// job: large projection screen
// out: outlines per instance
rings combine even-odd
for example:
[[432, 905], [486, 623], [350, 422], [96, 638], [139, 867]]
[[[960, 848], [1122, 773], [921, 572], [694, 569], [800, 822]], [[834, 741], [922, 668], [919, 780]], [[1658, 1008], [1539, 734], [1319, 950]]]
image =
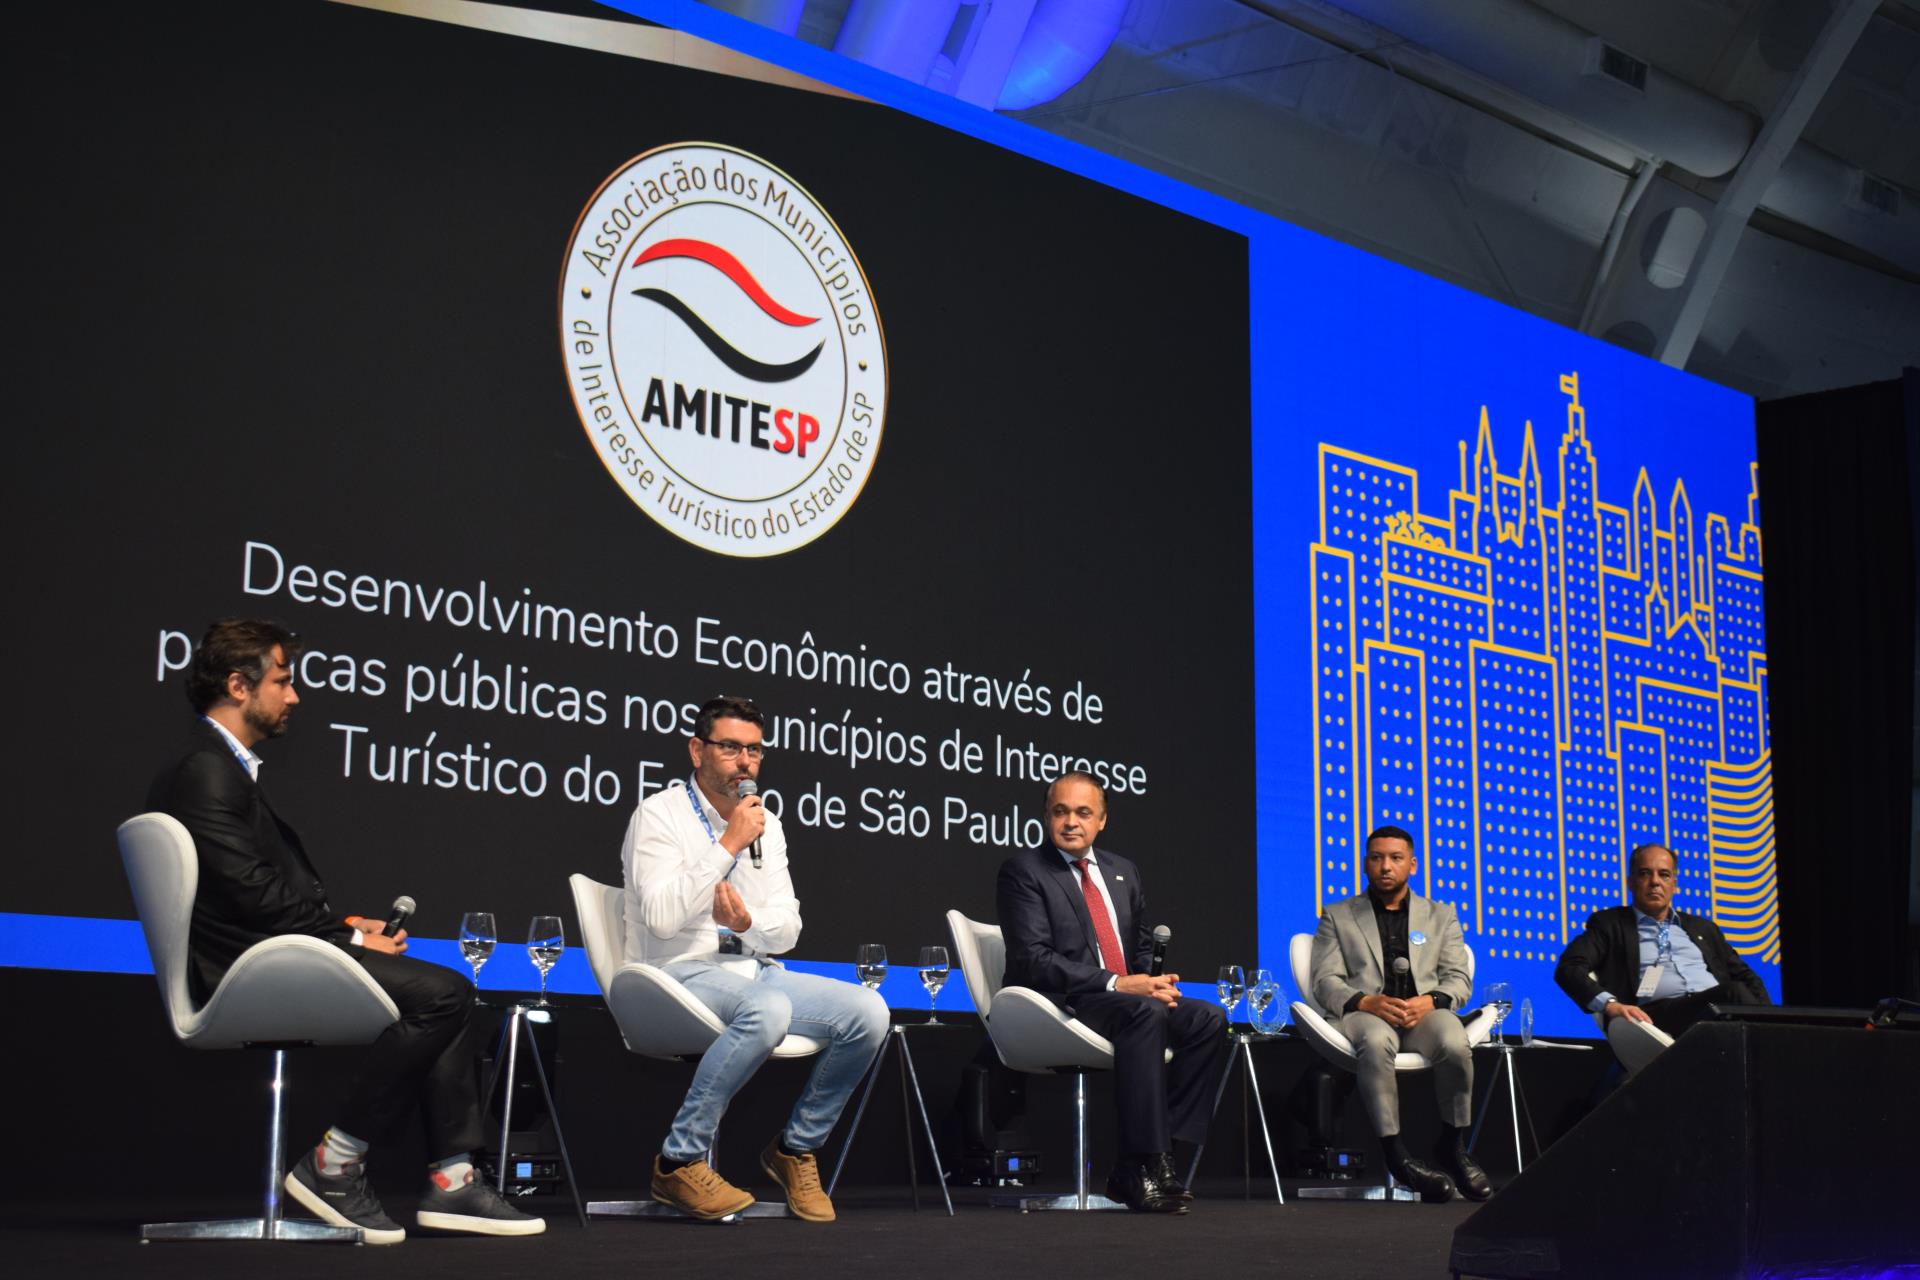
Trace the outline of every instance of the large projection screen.
[[[1654, 838], [1680, 853], [1682, 908], [1712, 914], [1777, 991], [1760, 542], [1750, 401], [1333, 243], [692, 6], [628, 5], [861, 93], [863, 99], [342, 4], [138, 10], [105, 27], [54, 14], [39, 50], [13, 56], [30, 193], [11, 213], [36, 314], [6, 515], [22, 604], [5, 642], [20, 684], [24, 805], [0, 961], [110, 971], [144, 963], [110, 835], [188, 731], [177, 667], [210, 617], [266, 613], [306, 636], [302, 705], [265, 774], [346, 911], [414, 894], [423, 938], [448, 938], [463, 910], [492, 909], [508, 935], [531, 913], [566, 910], [569, 873], [618, 882], [620, 837], [637, 800], [684, 777], [691, 707], [719, 691], [754, 695], [770, 714], [765, 784], [787, 827], [805, 923], [794, 963], [844, 973], [861, 941], [904, 955], [943, 938], [947, 908], [990, 919], [997, 863], [1038, 840], [1044, 778], [1083, 765], [1110, 782], [1108, 846], [1139, 861], [1188, 979], [1231, 961], [1285, 972], [1286, 939], [1356, 887], [1358, 842], [1387, 821], [1416, 833], [1422, 892], [1456, 904], [1485, 981], [1513, 980], [1548, 1033], [1592, 1034], [1550, 981], [1552, 958], [1593, 909], [1618, 903], [1625, 850]], [[530, 986], [534, 971], [503, 955], [487, 985]], [[555, 985], [593, 989], [573, 956]], [[888, 999], [925, 1006], [904, 972]]]

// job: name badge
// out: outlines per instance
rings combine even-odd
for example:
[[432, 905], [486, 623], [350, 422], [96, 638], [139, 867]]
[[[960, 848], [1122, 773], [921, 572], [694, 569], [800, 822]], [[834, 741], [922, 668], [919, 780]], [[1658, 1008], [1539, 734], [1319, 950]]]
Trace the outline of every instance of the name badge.
[[1424, 945], [1427, 940], [1423, 932], [1415, 930], [1411, 932], [1409, 936], [1409, 940], [1412, 945]]
[[1648, 968], [1640, 981], [1636, 994], [1636, 998], [1645, 999], [1653, 995], [1658, 988], [1662, 977], [1664, 965], [1656, 963]]

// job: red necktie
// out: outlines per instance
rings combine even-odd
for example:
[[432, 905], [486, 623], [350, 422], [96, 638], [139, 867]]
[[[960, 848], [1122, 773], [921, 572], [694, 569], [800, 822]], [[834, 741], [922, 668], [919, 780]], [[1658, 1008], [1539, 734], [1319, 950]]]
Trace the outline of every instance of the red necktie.
[[1093, 924], [1104, 969], [1124, 977], [1128, 972], [1123, 950], [1099, 888], [1093, 883], [1088, 868], [1090, 860], [1082, 858], [1073, 863], [1079, 873], [1080, 884], [1089, 914]]

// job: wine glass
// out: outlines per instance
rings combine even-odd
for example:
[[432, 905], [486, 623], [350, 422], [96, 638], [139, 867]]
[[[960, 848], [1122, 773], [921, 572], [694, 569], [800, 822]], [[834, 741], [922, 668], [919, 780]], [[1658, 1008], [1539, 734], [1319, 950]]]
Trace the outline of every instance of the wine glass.
[[528, 953], [535, 966], [539, 969], [541, 981], [538, 1005], [545, 1008], [548, 1004], [546, 988], [548, 973], [561, 957], [565, 948], [563, 927], [560, 917], [543, 915], [533, 917], [529, 928]]
[[1230, 1025], [1233, 1011], [1246, 993], [1246, 981], [1242, 967], [1234, 964], [1220, 966], [1217, 982], [1217, 987], [1219, 998], [1225, 1009]]
[[928, 1025], [936, 1025], [938, 1021], [934, 1008], [939, 993], [949, 976], [950, 966], [947, 949], [942, 946], [928, 946], [920, 948], [919, 959], [919, 977], [930, 998]]
[[885, 946], [878, 944], [860, 944], [857, 951], [856, 970], [860, 982], [869, 989], [878, 991], [886, 976], [888, 963]]
[[1267, 1020], [1267, 1010], [1278, 1001], [1279, 989], [1270, 969], [1257, 969], [1247, 976], [1247, 998], [1251, 1022], [1256, 1033], [1263, 1036], [1275, 1034], [1276, 1027]]
[[[460, 948], [463, 957], [472, 969], [474, 985], [478, 989], [480, 972], [494, 950], [497, 940], [497, 930], [493, 915], [486, 912], [469, 912], [463, 915], [460, 931]], [[480, 1003], [480, 998], [476, 992], [476, 1004]]]
[[1505, 981], [1490, 983], [1487, 993], [1487, 1002], [1493, 1012], [1494, 1023], [1493, 1042], [1497, 1045], [1504, 1044], [1502, 1025], [1512, 1010], [1513, 998], [1511, 985]]

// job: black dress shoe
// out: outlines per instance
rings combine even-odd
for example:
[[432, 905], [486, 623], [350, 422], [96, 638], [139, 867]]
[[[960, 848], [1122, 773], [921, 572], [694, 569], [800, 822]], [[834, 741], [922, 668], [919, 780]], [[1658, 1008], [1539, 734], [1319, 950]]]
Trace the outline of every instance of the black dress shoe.
[[1468, 1152], [1459, 1131], [1449, 1128], [1444, 1130], [1435, 1148], [1435, 1163], [1449, 1168], [1460, 1195], [1472, 1201], [1487, 1201], [1493, 1192], [1489, 1178]]
[[1161, 1152], [1151, 1157], [1152, 1170], [1164, 1194], [1172, 1198], [1189, 1203], [1193, 1201], [1194, 1195], [1177, 1174], [1170, 1153]]
[[1417, 1192], [1424, 1203], [1446, 1203], [1452, 1199], [1456, 1190], [1453, 1180], [1449, 1176], [1410, 1156], [1404, 1156], [1397, 1161], [1389, 1160], [1388, 1167], [1395, 1179]]
[[1187, 1202], [1167, 1193], [1154, 1171], [1154, 1157], [1144, 1159], [1123, 1157], [1116, 1162], [1107, 1182], [1107, 1193], [1110, 1198], [1124, 1203], [1132, 1212], [1172, 1214], [1185, 1214], [1188, 1210]]

